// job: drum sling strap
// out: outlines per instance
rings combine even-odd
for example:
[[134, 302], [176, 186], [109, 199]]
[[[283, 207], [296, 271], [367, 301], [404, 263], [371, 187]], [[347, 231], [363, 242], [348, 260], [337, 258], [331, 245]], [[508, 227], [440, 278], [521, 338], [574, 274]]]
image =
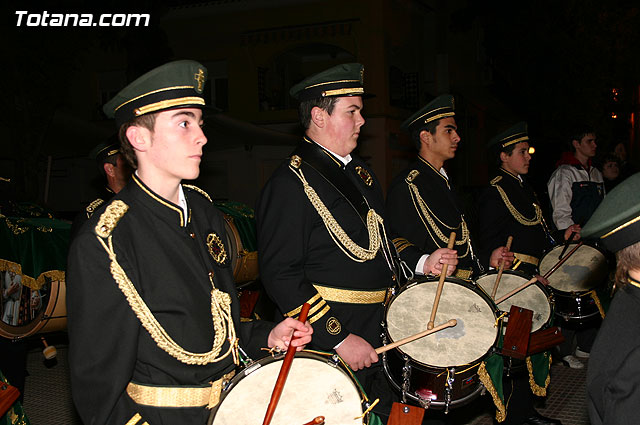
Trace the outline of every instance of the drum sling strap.
[[[363, 225], [367, 226], [367, 219], [370, 209], [369, 203], [363, 193], [360, 192], [352, 181], [347, 176], [342, 167], [338, 167], [330, 153], [324, 151], [320, 146], [306, 138], [302, 144], [301, 142], [291, 156], [297, 155], [302, 158], [303, 162], [310, 166], [322, 176], [327, 182], [331, 184], [352, 207], [356, 212], [362, 221]], [[413, 277], [413, 275], [408, 267], [401, 261], [394, 246], [383, 235], [382, 248], [389, 269], [396, 283], [397, 282], [403, 282]]]

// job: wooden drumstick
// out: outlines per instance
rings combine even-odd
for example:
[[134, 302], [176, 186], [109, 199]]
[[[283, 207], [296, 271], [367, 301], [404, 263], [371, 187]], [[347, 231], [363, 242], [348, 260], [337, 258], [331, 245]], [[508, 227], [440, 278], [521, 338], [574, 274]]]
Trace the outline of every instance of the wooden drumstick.
[[[564, 257], [553, 266], [543, 277], [546, 279], [562, 265], [562, 264], [585, 242], [581, 241]], [[496, 305], [499, 304], [508, 298], [519, 292], [537, 281], [537, 277], [532, 277], [529, 281], [517, 288], [516, 288], [499, 299], [495, 301]]]
[[450, 320], [434, 328], [426, 330], [402, 339], [393, 343], [375, 349], [375, 353], [379, 354], [421, 338], [428, 335], [442, 330], [446, 328], [456, 326], [457, 322], [455, 318]]
[[[448, 264], [444, 262], [442, 268], [436, 293], [433, 306], [428, 324], [427, 325], [427, 329], [434, 329], [434, 322], [437, 310], [443, 287], [444, 281], [446, 277], [446, 273], [448, 268]], [[451, 232], [447, 248], [449, 249], [453, 249], [455, 241], [456, 236], [456, 232]]]
[[[498, 286], [505, 267], [504, 263], [504, 259], [501, 258], [500, 264], [498, 272], [495, 283], [492, 290], [491, 297], [491, 298], [495, 300], [495, 298]], [[507, 251], [510, 251], [512, 242], [514, 238], [510, 235], [507, 240], [506, 245], [505, 247]]]
[[325, 417], [323, 416], [318, 416], [311, 421], [304, 424], [302, 425], [324, 425], [325, 423]]
[[[281, 395], [290, 369], [295, 355], [296, 349], [291, 343], [296, 338], [292, 336], [291, 340], [282, 365], [274, 387], [274, 389], [263, 421], [263, 425], [268, 425], [271, 421]], [[310, 303], [304, 303], [299, 316], [299, 321], [305, 324], [310, 307]]]

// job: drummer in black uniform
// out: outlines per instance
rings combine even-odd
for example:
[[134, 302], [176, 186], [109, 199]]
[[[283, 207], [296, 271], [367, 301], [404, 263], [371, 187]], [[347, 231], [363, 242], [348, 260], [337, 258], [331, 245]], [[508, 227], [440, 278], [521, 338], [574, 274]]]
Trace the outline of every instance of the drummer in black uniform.
[[[428, 104], [403, 123], [402, 127], [410, 132], [418, 150], [417, 159], [395, 178], [388, 190], [386, 203], [387, 221], [394, 243], [401, 256], [416, 274], [439, 274], [444, 263], [455, 264], [457, 254], [457, 265], [454, 276], [470, 281], [472, 276], [481, 272], [481, 267], [478, 260], [461, 204], [444, 168], [444, 161], [454, 158], [460, 139], [455, 121], [454, 98], [450, 95], [441, 95]], [[507, 265], [511, 264], [513, 257], [504, 247], [497, 247], [491, 255], [491, 266], [498, 267], [500, 259], [504, 259]], [[446, 248], [452, 231], [456, 231], [455, 253]], [[448, 274], [454, 267], [449, 267]]]
[[396, 267], [392, 244], [387, 243], [382, 215], [384, 205], [380, 184], [367, 164], [353, 153], [363, 124], [363, 65], [352, 63], [337, 66], [310, 77], [294, 86], [289, 93], [300, 102], [298, 114], [306, 133], [291, 157], [276, 170], [264, 187], [257, 203], [256, 212], [261, 280], [283, 315], [296, 318], [304, 302], [311, 303], [309, 319], [314, 328], [313, 348], [328, 351], [334, 349], [352, 369], [372, 399], [382, 399], [373, 412], [388, 416], [392, 398], [379, 359], [374, 349], [382, 345], [381, 338], [384, 302], [388, 288], [394, 284]]
[[638, 408], [640, 401], [640, 225], [640, 172], [619, 183], [602, 201], [582, 230], [581, 236], [585, 239], [599, 238], [605, 248], [616, 253], [617, 266], [616, 273], [616, 292], [591, 350], [587, 375], [587, 388], [589, 417], [592, 425], [615, 424], [632, 424], [638, 422]]
[[265, 322], [240, 322], [238, 300], [230, 268], [229, 247], [225, 245], [225, 229], [222, 215], [205, 192], [193, 186], [181, 185], [181, 179], [197, 179], [203, 146], [208, 142], [202, 130], [203, 90], [207, 70], [195, 61], [175, 61], [154, 69], [131, 83], [104, 107], [106, 114], [116, 119], [123, 154], [136, 171], [125, 188], [93, 214], [73, 241], [69, 252], [67, 274], [68, 327], [70, 342], [69, 358], [73, 399], [83, 422], [89, 424], [205, 424], [211, 408], [218, 403], [223, 383], [229, 379], [239, 361], [239, 349], [243, 348], [252, 356], [260, 356], [260, 347], [287, 346], [292, 334], [301, 338], [291, 343], [298, 347], [310, 341], [311, 327], [289, 318], [276, 326]]
[[[509, 236], [513, 237], [511, 250], [516, 258], [510, 269], [523, 272], [528, 278], [537, 274], [537, 267], [544, 250], [552, 245], [553, 241], [541, 211], [540, 204], [534, 191], [524, 176], [528, 173], [531, 159], [527, 123], [520, 122], [490, 140], [487, 146], [490, 158], [495, 158], [498, 168], [497, 174], [479, 199], [478, 208], [480, 257], [484, 264], [488, 263], [492, 251], [506, 241]], [[532, 392], [539, 396], [544, 396], [549, 382], [549, 352], [530, 356], [532, 370], [521, 374], [509, 372], [511, 376], [503, 375], [503, 400], [509, 400], [504, 424], [560, 424], [560, 421], [544, 417], [537, 413], [533, 406]]]
[[88, 156], [95, 160], [101, 176], [106, 182], [100, 189], [100, 196], [91, 202], [74, 219], [71, 230], [71, 240], [76, 235], [82, 225], [92, 216], [94, 212], [99, 206], [108, 201], [124, 187], [128, 181], [133, 171], [131, 167], [120, 153], [119, 143], [114, 135], [113, 139], [106, 143], [101, 143], [94, 148]]

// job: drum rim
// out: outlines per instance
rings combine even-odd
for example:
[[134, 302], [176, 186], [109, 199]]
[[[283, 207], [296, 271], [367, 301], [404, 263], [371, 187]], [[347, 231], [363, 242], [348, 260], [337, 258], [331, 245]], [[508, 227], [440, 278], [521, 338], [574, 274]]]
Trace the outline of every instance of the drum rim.
[[[555, 288], [550, 281], [548, 286], [554, 293], [558, 293], [559, 295], [563, 295], [567, 294], [567, 296], [574, 294], [582, 296], [588, 294], [602, 284], [597, 284], [589, 289], [587, 289], [580, 291], [565, 291]], [[599, 252], [603, 257], [607, 271], [610, 271], [610, 261], [605, 252], [605, 251], [598, 246], [594, 243], [589, 243], [583, 242], [582, 245], [588, 247], [592, 248]], [[553, 250], [563, 246], [563, 244], [557, 244], [545, 250], [540, 258], [539, 263], [537, 267], [537, 271], [542, 274], [540, 267], [545, 257], [550, 254]], [[570, 242], [569, 247], [567, 251], [570, 251], [572, 247], [575, 247], [580, 241], [576, 242]]]
[[[35, 317], [27, 324], [19, 326], [9, 325], [0, 320], [0, 337], [17, 340], [29, 337], [38, 333], [43, 328], [49, 324], [51, 320], [58, 319], [62, 319], [66, 322], [67, 316], [52, 316], [58, 305], [65, 300], [66, 290], [66, 286], [63, 286], [62, 281], [66, 285], [64, 280], [57, 279], [51, 281], [51, 285], [49, 297], [49, 301], [45, 308], [41, 309]], [[66, 329], [66, 323], [61, 327]], [[51, 302], [55, 297], [55, 303]], [[65, 314], [67, 309], [65, 304]], [[58, 328], [51, 331], [59, 330]]]
[[[556, 313], [555, 310], [555, 301], [554, 292], [539, 281], [537, 281], [532, 284], [540, 289], [546, 297], [550, 306], [550, 312], [549, 316], [543, 325], [535, 331], [546, 329], [551, 326]], [[518, 270], [504, 270], [503, 275], [505, 274], [516, 275], [526, 280], [526, 281], [530, 280], [533, 276], [529, 276], [528, 274]], [[476, 282], [482, 278], [488, 276], [497, 274], [498, 270], [492, 270], [480, 276], [473, 281]], [[486, 293], [480, 285], [476, 283], [476, 286], [481, 290]], [[501, 310], [496, 303], [499, 311], [505, 311]]]
[[[217, 405], [211, 409], [207, 423], [207, 425], [213, 425], [213, 421], [219, 409], [228, 395], [238, 383], [264, 366], [284, 359], [286, 352], [282, 352], [278, 354], [266, 356], [254, 361], [245, 368], [235, 374], [235, 375], [228, 383], [226, 387], [222, 389], [219, 401]], [[340, 360], [336, 361], [332, 360], [338, 354], [330, 353], [322, 354], [321, 352], [309, 350], [302, 350], [295, 353], [295, 357], [318, 360], [335, 367], [341, 371], [349, 380], [354, 386], [360, 395], [362, 412], [365, 411], [365, 402], [363, 390], [359, 384], [354, 381], [355, 377], [345, 369]], [[362, 419], [362, 425], [368, 425], [370, 418], [369, 412]], [[252, 369], [250, 373], [246, 374], [245, 371]], [[260, 368], [255, 366], [260, 364]]]
[[[385, 306], [384, 318], [383, 325], [384, 335], [392, 344], [393, 340], [389, 334], [387, 324], [387, 320], [389, 308], [400, 295], [407, 290], [418, 284], [430, 282], [439, 282], [439, 276], [432, 277], [424, 276], [425, 277], [415, 279], [402, 286], [400, 290], [390, 298]], [[468, 281], [454, 277], [450, 276], [445, 278], [445, 282], [452, 282], [457, 283], [476, 293], [487, 302], [493, 313], [495, 319], [497, 320], [499, 315], [499, 309], [493, 300], [477, 285], [473, 282]], [[413, 362], [423, 367], [430, 368], [436, 370], [441, 370], [453, 367], [462, 366], [460, 365], [436, 366], [425, 363], [415, 359], [401, 349], [401, 347], [397, 347], [393, 349], [404, 355], [408, 356]], [[499, 326], [496, 329], [496, 335], [493, 342], [486, 353], [466, 365], [471, 365], [479, 363], [489, 355], [496, 346], [499, 338]]]

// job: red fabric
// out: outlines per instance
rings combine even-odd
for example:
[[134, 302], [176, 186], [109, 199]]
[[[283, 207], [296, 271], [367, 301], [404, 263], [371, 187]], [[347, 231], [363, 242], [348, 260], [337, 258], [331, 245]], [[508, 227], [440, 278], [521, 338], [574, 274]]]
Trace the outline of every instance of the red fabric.
[[[560, 166], [561, 165], [566, 165], [564, 164], [571, 165], [580, 166], [584, 168], [581, 163], [575, 156], [573, 152], [563, 152], [560, 159], [558, 160], [556, 164], [556, 168]], [[589, 158], [587, 163], [589, 170], [591, 167], [591, 158]]]

